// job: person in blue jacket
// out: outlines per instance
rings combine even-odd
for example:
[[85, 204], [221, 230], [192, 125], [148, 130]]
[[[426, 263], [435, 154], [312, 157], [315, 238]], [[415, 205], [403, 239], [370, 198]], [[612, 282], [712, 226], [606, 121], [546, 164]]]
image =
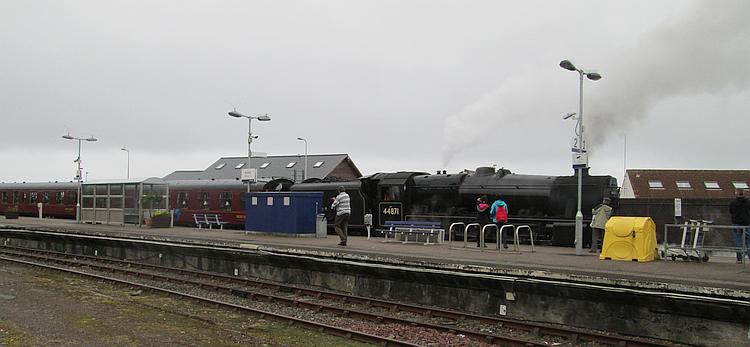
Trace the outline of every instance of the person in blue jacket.
[[[490, 211], [490, 215], [493, 221], [497, 226], [499, 231], [504, 224], [508, 222], [508, 205], [502, 200], [499, 197], [491, 206]], [[508, 238], [512, 235], [501, 235], [502, 240], [503, 244], [503, 248], [508, 249], [507, 242]]]

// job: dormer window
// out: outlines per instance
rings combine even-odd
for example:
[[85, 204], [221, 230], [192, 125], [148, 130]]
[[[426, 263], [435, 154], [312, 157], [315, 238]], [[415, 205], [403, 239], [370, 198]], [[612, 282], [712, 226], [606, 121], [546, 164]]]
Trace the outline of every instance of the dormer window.
[[287, 164], [286, 167], [287, 168], [291, 168], [295, 166], [296, 164], [296, 162], [291, 162]]
[[706, 189], [711, 190], [719, 190], [721, 189], [717, 181], [704, 181], [704, 185]]
[[270, 165], [270, 162], [267, 162], [263, 163], [260, 167], [260, 169], [264, 169]]
[[236, 164], [235, 169], [240, 169], [245, 166], [246, 163], [241, 163], [237, 165]]
[[733, 181], [732, 183], [735, 189], [747, 189], [749, 188], [747, 182], [739, 181]]
[[316, 162], [313, 166], [314, 168], [318, 168], [322, 166], [325, 162], [326, 161], [320, 161]]
[[664, 187], [661, 181], [659, 180], [649, 180], [648, 183], [650, 189], [664, 189]]
[[225, 168], [226, 163], [222, 163], [218, 165], [214, 168], [217, 170], [219, 170], [223, 168], [224, 166]]
[[692, 188], [689, 181], [676, 181], [676, 185], [678, 189], [683, 190], [688, 190], [692, 189]]

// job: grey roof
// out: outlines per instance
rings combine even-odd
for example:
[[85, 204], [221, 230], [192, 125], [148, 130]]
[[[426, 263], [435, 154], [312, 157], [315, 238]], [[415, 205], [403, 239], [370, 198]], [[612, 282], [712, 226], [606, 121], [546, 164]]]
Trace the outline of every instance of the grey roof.
[[21, 183], [0, 183], [0, 189], [6, 190], [19, 189], [17, 190], [30, 189], [45, 190], [68, 189], [77, 189], [77, 182], [23, 182]]
[[166, 184], [165, 180], [157, 177], [151, 177], [149, 178], [141, 178], [119, 179], [111, 179], [95, 180], [91, 180], [81, 183], [84, 185], [109, 184], [136, 184], [140, 183], [149, 184]]
[[195, 180], [200, 179], [203, 175], [204, 171], [200, 170], [186, 170], [182, 171], [175, 171], [168, 175], [162, 178], [167, 181], [176, 180]]
[[[285, 155], [280, 156], [251, 157], [251, 166], [257, 169], [259, 180], [267, 179], [284, 178], [300, 181], [303, 175], [305, 155]], [[222, 157], [203, 171], [176, 171], [164, 177], [166, 181], [183, 180], [216, 180], [239, 179], [241, 175], [241, 170], [246, 168], [247, 157]], [[308, 171], [307, 178], [326, 178], [340, 164], [349, 158], [347, 154], [323, 154], [319, 155], [309, 154], [307, 158], [308, 162]], [[318, 162], [323, 162], [319, 167], [314, 167]], [[295, 163], [292, 167], [287, 167], [291, 163]]]

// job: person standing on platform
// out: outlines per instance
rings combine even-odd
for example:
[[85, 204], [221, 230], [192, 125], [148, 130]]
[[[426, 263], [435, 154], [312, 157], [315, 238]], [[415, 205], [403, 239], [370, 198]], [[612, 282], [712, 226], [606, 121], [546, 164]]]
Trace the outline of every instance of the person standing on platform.
[[606, 223], [613, 213], [613, 209], [609, 205], [611, 201], [608, 197], [605, 197], [600, 205], [592, 209], [592, 221], [590, 225], [592, 231], [591, 234], [591, 245], [589, 253], [597, 253], [599, 241], [603, 242], [604, 231]]
[[[490, 215], [492, 216], [492, 220], [497, 226], [498, 230], [501, 230], [502, 226], [508, 221], [508, 205], [502, 200], [499, 198], [495, 201], [494, 201], [490, 209]], [[503, 246], [506, 250], [508, 248], [507, 243], [508, 238], [513, 236], [503, 234], [501, 235]], [[501, 240], [496, 240], [499, 242]]]
[[348, 224], [351, 212], [350, 201], [350, 196], [345, 192], [345, 188], [339, 185], [338, 190], [339, 194], [335, 198], [332, 204], [331, 208], [336, 211], [336, 214], [334, 224], [334, 229], [339, 236], [341, 241], [338, 245], [342, 246], [346, 246], [347, 244]]
[[[736, 194], [736, 198], [730, 202], [729, 209], [730, 209], [731, 219], [733, 225], [746, 227], [750, 225], [750, 200], [746, 197], [743, 189], [737, 189]], [[750, 231], [746, 228], [734, 228], [735, 243], [735, 247], [737, 247], [736, 258], [738, 264], [742, 263], [742, 258], [743, 257], [742, 248], [743, 234], [744, 232], [746, 249], [750, 248]], [[750, 259], [750, 252], [747, 257]]]
[[486, 225], [490, 223], [490, 206], [487, 201], [487, 196], [482, 196], [477, 199], [476, 205], [477, 215], [477, 222], [480, 226], [480, 230], [477, 234], [477, 247], [481, 247], [480, 241], [481, 229]]

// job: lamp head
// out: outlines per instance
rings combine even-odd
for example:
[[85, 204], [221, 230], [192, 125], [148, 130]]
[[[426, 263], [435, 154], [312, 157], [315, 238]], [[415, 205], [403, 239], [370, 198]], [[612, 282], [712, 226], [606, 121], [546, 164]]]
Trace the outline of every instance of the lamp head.
[[228, 112], [228, 115], [233, 117], [240, 118], [245, 117], [244, 115], [236, 111], [232, 111]]
[[577, 114], [574, 112], [570, 112], [566, 114], [563, 118], [565, 120], [566, 120], [572, 117]]
[[573, 63], [568, 60], [564, 60], [559, 63], [560, 67], [561, 67], [567, 70], [573, 71], [577, 71], [577, 69]]
[[73, 137], [68, 134], [67, 135], [63, 135], [62, 138], [72, 140], [75, 138]]
[[128, 151], [128, 149], [124, 147], [120, 149], [123, 151]]
[[588, 72], [587, 74], [586, 72], [586, 77], [591, 80], [595, 81], [600, 79], [603, 77], [597, 72]]
[[307, 140], [301, 137], [297, 137], [297, 140], [304, 141], [305, 141]]
[[272, 119], [266, 114], [264, 114], [259, 116], [256, 118], [260, 121], [269, 121]]
[[87, 141], [89, 141], [94, 142], [92, 141], [97, 141], [97, 139], [92, 136], [91, 137], [84, 139]]

